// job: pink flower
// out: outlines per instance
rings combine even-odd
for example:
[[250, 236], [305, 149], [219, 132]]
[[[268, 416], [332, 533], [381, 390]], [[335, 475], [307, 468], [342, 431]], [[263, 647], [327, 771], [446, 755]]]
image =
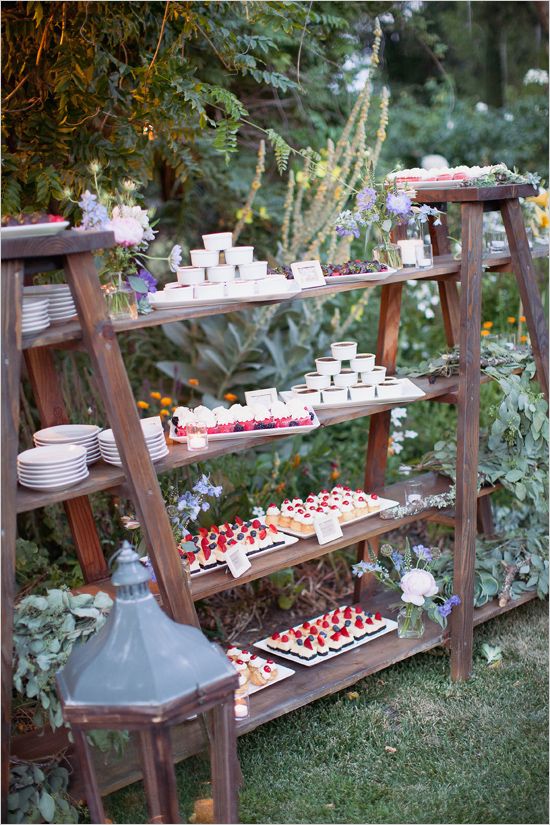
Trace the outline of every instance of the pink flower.
[[438, 587], [432, 574], [426, 570], [414, 569], [404, 575], [400, 581], [400, 585], [403, 592], [401, 597], [403, 602], [411, 603], [421, 607], [424, 603], [426, 597], [434, 596], [438, 591]]
[[116, 244], [127, 247], [137, 245], [142, 242], [144, 234], [143, 228], [140, 222], [136, 219], [132, 217], [114, 217], [109, 223], [107, 228], [114, 232]]

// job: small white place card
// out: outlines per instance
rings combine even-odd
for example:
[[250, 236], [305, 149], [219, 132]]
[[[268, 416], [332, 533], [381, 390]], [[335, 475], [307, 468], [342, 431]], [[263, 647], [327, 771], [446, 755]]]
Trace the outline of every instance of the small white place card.
[[245, 392], [246, 405], [260, 404], [268, 408], [278, 400], [277, 389], [275, 388], [268, 388], [259, 390]]
[[317, 260], [312, 260], [308, 261], [296, 262], [291, 264], [291, 270], [295, 280], [299, 285], [303, 289], [326, 285], [320, 262]]
[[239, 546], [227, 551], [225, 557], [228, 567], [234, 578], [237, 578], [242, 575], [251, 567], [251, 563], [243, 549]]
[[314, 528], [320, 545], [328, 543], [344, 535], [343, 534], [340, 524], [336, 515], [332, 513], [327, 514], [319, 514], [314, 519]]

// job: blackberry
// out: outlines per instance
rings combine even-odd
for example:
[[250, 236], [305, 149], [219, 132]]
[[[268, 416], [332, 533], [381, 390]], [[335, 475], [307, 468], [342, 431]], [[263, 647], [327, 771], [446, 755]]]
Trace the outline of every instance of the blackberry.
[[288, 426], [291, 427], [295, 427], [299, 426], [297, 421], [292, 420], [294, 421], [290, 421]]
[[243, 425], [238, 423], [236, 423], [234, 428], [234, 432], [243, 432], [245, 429]]
[[254, 430], [259, 430], [263, 429], [263, 424], [259, 423], [256, 423], [254, 426]]

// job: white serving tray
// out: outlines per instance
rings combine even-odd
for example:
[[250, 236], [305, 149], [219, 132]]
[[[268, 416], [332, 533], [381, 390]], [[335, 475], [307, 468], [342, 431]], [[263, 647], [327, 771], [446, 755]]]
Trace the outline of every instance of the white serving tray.
[[352, 644], [338, 651], [329, 651], [326, 656], [318, 656], [314, 659], [309, 661], [301, 659], [293, 654], [283, 652], [279, 650], [275, 651], [269, 648], [267, 644], [269, 637], [258, 642], [253, 643], [254, 646], [268, 652], [270, 654], [293, 662], [307, 667], [311, 667], [322, 663], [330, 659], [357, 648], [370, 641], [378, 638], [397, 629], [397, 622], [384, 618], [386, 626], [378, 632], [359, 640], [355, 640]]
[[378, 281], [383, 280], [398, 270], [393, 268], [389, 268], [384, 271], [380, 272], [341, 275], [325, 276], [325, 284], [363, 282], [367, 281]]
[[[296, 538], [285, 531], [284, 539], [284, 543], [275, 547], [271, 547], [248, 554], [247, 555], [248, 558], [252, 558], [277, 551], [294, 544], [298, 542], [298, 538]], [[200, 570], [189, 573], [193, 579], [209, 574], [218, 570], [227, 568], [227, 563], [223, 562], [208, 570]], [[144, 556], [139, 560], [143, 562], [147, 560], [148, 556]], [[284, 532], [279, 528], [278, 528], [279, 532]]]
[[[378, 515], [379, 513], [397, 506], [399, 506], [399, 502], [391, 499], [379, 498], [380, 505], [380, 509], [354, 518], [348, 521], [339, 523], [342, 528], [354, 523], [365, 519], [369, 517]], [[315, 530], [307, 533], [299, 533], [290, 528], [284, 527], [277, 525], [277, 530], [299, 538], [310, 538], [316, 535]]]
[[265, 685], [254, 685], [249, 682], [249, 695], [251, 695], [266, 688], [270, 687], [286, 679], [295, 674], [295, 670], [281, 665], [277, 662], [276, 666], [278, 671], [277, 677], [273, 680]]
[[69, 221], [60, 221], [58, 222], [52, 222], [1, 227], [0, 232], [0, 239], [7, 239], [15, 237], [31, 237], [51, 235], [57, 234], [65, 229], [69, 226]]
[[[187, 308], [237, 304], [251, 302], [261, 302], [275, 300], [289, 299], [294, 297], [301, 292], [301, 287], [267, 294], [253, 294], [242, 297], [225, 296], [217, 299], [188, 299], [164, 301], [159, 301], [149, 296], [149, 300], [152, 307], [157, 310]], [[175, 292], [178, 290], [174, 289], [169, 292]]]
[[458, 188], [468, 181], [466, 179], [458, 179], [454, 180], [432, 181], [427, 180], [417, 181], [399, 181], [398, 186], [405, 185], [407, 188], [420, 190], [429, 189], [433, 189], [437, 190], [441, 189]]
[[[352, 401], [328, 403], [310, 404], [315, 411], [324, 410], [344, 410], [376, 404], [382, 404], [413, 401], [425, 396], [425, 392], [420, 389], [414, 382], [407, 378], [398, 379], [402, 386], [402, 393], [394, 396], [382, 398], [376, 398], [364, 401]], [[287, 401], [300, 397], [289, 391], [282, 391], [280, 395], [283, 401]]]
[[[314, 412], [314, 419], [310, 425], [268, 429], [245, 431], [241, 432], [208, 434], [208, 441], [234, 440], [244, 438], [242, 437], [257, 436], [296, 435], [306, 434], [319, 427], [320, 423]], [[178, 436], [172, 435], [173, 427], [171, 423], [170, 428], [170, 438], [174, 441], [180, 443], [187, 443], [187, 436]]]

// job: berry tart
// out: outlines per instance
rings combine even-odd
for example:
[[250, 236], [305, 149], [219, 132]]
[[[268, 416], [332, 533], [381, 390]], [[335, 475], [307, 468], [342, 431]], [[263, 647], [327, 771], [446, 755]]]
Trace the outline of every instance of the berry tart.
[[177, 439], [186, 437], [188, 424], [196, 422], [203, 423], [206, 427], [209, 435], [227, 435], [246, 432], [311, 426], [315, 419], [313, 411], [302, 402], [296, 399], [292, 399], [287, 402], [277, 401], [268, 408], [261, 405], [245, 405], [235, 404], [228, 408], [219, 406], [211, 410], [204, 405], [200, 405], [192, 410], [186, 407], [177, 407], [171, 419], [170, 436]]

